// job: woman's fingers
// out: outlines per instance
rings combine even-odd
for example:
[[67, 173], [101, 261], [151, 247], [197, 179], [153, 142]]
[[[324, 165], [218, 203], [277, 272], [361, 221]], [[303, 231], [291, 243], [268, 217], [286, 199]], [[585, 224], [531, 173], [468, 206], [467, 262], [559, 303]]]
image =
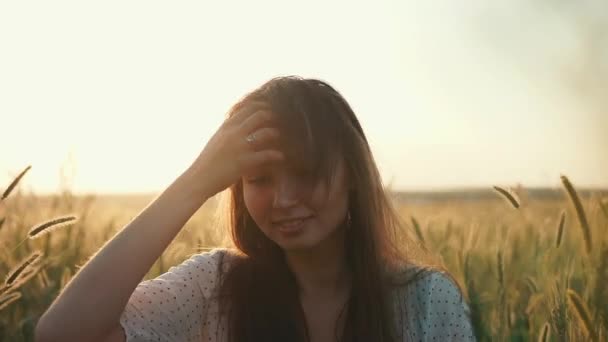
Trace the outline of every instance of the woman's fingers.
[[272, 119], [272, 115], [270, 111], [262, 109], [255, 112], [248, 117], [242, 122], [240, 130], [246, 135], [250, 134], [263, 127], [268, 127]]
[[262, 150], [266, 147], [275, 145], [278, 143], [280, 135], [279, 131], [275, 128], [266, 127], [259, 129], [247, 136], [253, 139], [249, 141], [246, 140], [253, 150], [258, 151]]
[[280, 162], [284, 160], [284, 156], [282, 152], [277, 150], [264, 150], [251, 153], [244, 155], [242, 159], [243, 167], [245, 173], [253, 170], [268, 163], [273, 163]]
[[279, 130], [272, 123], [273, 116], [267, 104], [258, 102], [246, 104], [235, 110], [234, 114], [225, 121], [210, 139], [203, 150], [195, 161], [191, 169], [202, 175], [212, 183], [205, 186], [207, 192], [214, 194], [226, 188], [238, 180], [243, 174], [254, 171], [265, 164], [284, 161], [284, 156], [281, 151]]
[[266, 103], [258, 101], [254, 101], [256, 102], [251, 102], [243, 106], [235, 111], [234, 113], [227, 121], [235, 125], [239, 125], [251, 115], [257, 111], [263, 109], [270, 109]]

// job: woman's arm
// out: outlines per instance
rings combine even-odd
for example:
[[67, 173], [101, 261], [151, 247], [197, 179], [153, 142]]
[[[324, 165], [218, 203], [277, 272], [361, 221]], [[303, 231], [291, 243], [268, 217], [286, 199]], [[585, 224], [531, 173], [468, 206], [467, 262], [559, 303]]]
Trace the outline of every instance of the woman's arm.
[[99, 341], [111, 333], [115, 334], [119, 323], [119, 318], [131, 294], [158, 258], [189, 219], [208, 198], [206, 190], [195, 189], [194, 184], [204, 185], [194, 179], [199, 176], [191, 168], [181, 175], [158, 197], [111, 240], [92, 258], [86, 264], [66, 287], [40, 319], [36, 328], [36, 341]]
[[[132, 293], [153, 264], [189, 219], [207, 199], [238, 181], [243, 174], [254, 170], [267, 163], [275, 163], [283, 160], [283, 154], [278, 148], [278, 130], [271, 125], [272, 114], [255, 104], [249, 107], [244, 107], [226, 119], [191, 166], [183, 173], [158, 197], [94, 256], [78, 273], [66, 287], [39, 321], [36, 328], [36, 340], [44, 342], [55, 341], [67, 342], [74, 341], [101, 341], [109, 335], [115, 335], [121, 315]], [[245, 138], [255, 132], [255, 141]]]

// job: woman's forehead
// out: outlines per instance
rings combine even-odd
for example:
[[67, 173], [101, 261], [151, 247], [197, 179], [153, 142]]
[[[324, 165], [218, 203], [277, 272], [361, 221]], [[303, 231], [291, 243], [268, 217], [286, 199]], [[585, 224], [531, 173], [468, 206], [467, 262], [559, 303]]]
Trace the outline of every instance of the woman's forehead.
[[298, 174], [306, 174], [310, 176], [314, 176], [316, 178], [323, 178], [327, 177], [331, 178], [340, 172], [344, 172], [345, 162], [343, 157], [333, 158], [331, 165], [325, 165], [328, 167], [319, 171], [318, 166], [313, 164], [304, 162], [300, 159], [287, 158], [285, 161], [278, 163], [271, 163], [260, 166], [251, 173], [258, 174], [262, 174], [286, 172], [290, 172]]
[[276, 172], [283, 171], [294, 171], [301, 170], [301, 166], [300, 166], [289, 159], [285, 160], [285, 161], [277, 163], [273, 163], [265, 164], [260, 166], [254, 170], [260, 173]]

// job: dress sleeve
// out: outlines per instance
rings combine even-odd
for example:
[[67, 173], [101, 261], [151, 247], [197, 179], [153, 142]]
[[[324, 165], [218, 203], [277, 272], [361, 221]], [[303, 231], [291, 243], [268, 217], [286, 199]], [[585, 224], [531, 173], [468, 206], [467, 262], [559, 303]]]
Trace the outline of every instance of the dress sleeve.
[[469, 308], [458, 287], [450, 277], [443, 273], [435, 271], [427, 274], [412, 283], [406, 292], [405, 304], [407, 313], [407, 335], [417, 341], [476, 341], [472, 328]]
[[127, 342], [162, 341], [195, 341], [200, 338], [201, 333], [200, 329], [202, 320], [206, 314], [209, 300], [219, 281], [219, 265], [226, 253], [226, 249], [215, 249], [211, 251], [195, 255], [176, 266], [171, 267], [167, 272], [155, 278], [141, 282], [133, 292], [120, 318], [120, 323], [124, 330]]

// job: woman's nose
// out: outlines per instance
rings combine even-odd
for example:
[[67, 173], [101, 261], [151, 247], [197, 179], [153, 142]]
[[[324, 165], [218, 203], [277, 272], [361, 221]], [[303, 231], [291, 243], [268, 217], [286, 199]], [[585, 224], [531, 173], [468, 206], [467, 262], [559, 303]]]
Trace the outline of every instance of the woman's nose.
[[276, 208], [282, 208], [289, 207], [294, 205], [298, 203], [299, 197], [299, 185], [296, 179], [288, 175], [283, 175], [278, 178], [275, 188], [274, 202], [273, 205]]

